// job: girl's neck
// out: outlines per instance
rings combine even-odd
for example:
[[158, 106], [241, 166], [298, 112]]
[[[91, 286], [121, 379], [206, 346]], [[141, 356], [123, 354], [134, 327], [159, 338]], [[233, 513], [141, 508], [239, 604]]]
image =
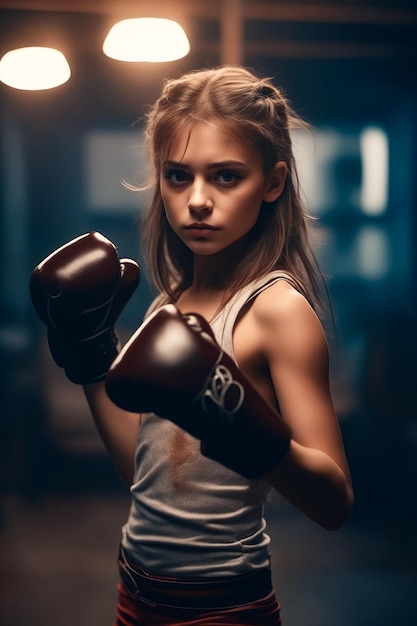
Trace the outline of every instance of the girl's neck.
[[230, 286], [235, 272], [237, 263], [239, 259], [244, 252], [244, 243], [240, 241], [217, 254], [204, 256], [204, 255], [194, 257], [193, 277], [192, 285], [190, 287], [190, 291], [195, 292], [226, 292]]
[[183, 313], [192, 312], [201, 314], [208, 321], [212, 321], [221, 310], [228, 296], [228, 288], [230, 284], [230, 278], [231, 274], [230, 267], [234, 267], [226, 260], [224, 253], [220, 255], [200, 256], [194, 258], [194, 267], [192, 284], [182, 293], [176, 302], [176, 304]]
[[213, 268], [213, 265], [209, 263], [201, 263], [197, 261], [194, 264], [193, 280], [188, 291], [193, 292], [217, 292], [226, 290], [227, 281], [225, 276], [224, 276], [222, 267]]

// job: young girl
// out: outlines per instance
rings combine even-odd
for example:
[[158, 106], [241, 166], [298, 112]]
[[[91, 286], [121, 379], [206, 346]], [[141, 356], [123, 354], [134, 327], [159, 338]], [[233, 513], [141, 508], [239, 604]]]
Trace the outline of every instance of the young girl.
[[[147, 141], [154, 174], [154, 196], [143, 222], [144, 251], [150, 276], [159, 294], [147, 313], [152, 324], [159, 314], [209, 322], [211, 330], [197, 329], [211, 345], [219, 346], [242, 375], [243, 405], [253, 392], [258, 401], [251, 404], [247, 441], [239, 441], [239, 422], [235, 432], [244, 453], [236, 452], [233, 436], [221, 446], [222, 430], [216, 431], [214, 448], [222, 447], [222, 454], [204, 452], [204, 425], [188, 428], [182, 412], [170, 410], [169, 380], [160, 379], [153, 407], [143, 409], [140, 400], [140, 375], [132, 371], [132, 350], [139, 368], [146, 369], [158, 350], [175, 360], [179, 335], [152, 330], [153, 352], [134, 338], [127, 358], [122, 351], [118, 361], [119, 391], [128, 389], [129, 400], [112, 403], [99, 376], [74, 380], [82, 383], [98, 428], [119, 473], [131, 487], [131, 511], [123, 531], [119, 559], [121, 579], [116, 624], [120, 626], [250, 624], [268, 626], [281, 624], [280, 608], [271, 585], [269, 548], [262, 508], [269, 491], [275, 489], [311, 519], [329, 530], [340, 528], [349, 515], [353, 500], [351, 479], [329, 388], [327, 343], [319, 318], [318, 273], [308, 242], [308, 217], [300, 198], [290, 130], [301, 123], [282, 94], [271, 81], [237, 66], [191, 72], [167, 83], [147, 118]], [[264, 459], [259, 446], [258, 420], [262, 424], [264, 412], [277, 424], [276, 451], [270, 445]], [[156, 415], [165, 396], [166, 415]], [[64, 254], [80, 253], [79, 242]], [[184, 377], [174, 384], [181, 387], [189, 380]], [[129, 264], [121, 261], [124, 277]], [[118, 306], [113, 321], [130, 293]]]

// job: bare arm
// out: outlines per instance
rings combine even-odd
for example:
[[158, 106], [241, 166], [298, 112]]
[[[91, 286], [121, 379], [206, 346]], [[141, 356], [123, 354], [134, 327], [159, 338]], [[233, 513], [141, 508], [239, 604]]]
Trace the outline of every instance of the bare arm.
[[329, 530], [335, 530], [342, 526], [349, 516], [353, 503], [353, 492], [350, 480], [337, 464], [326, 453], [303, 446], [292, 440], [289, 453], [277, 468], [263, 478], [268, 482], [301, 511], [321, 526]]
[[119, 475], [124, 483], [128, 486], [132, 484], [134, 473], [134, 461], [140, 417], [137, 413], [129, 413], [114, 405], [108, 397], [105, 391], [104, 383], [97, 383], [84, 386], [84, 392], [99, 434]]
[[288, 284], [281, 281], [258, 296], [243, 325], [235, 334], [235, 347], [240, 338], [238, 332], [248, 335], [250, 324], [259, 352], [265, 360], [266, 368], [269, 373], [269, 386], [259, 390], [275, 405], [278, 397], [280, 413], [292, 431], [290, 450], [282, 462], [264, 478], [276, 489], [306, 515], [325, 528], [335, 529], [341, 526], [349, 515], [353, 502], [353, 493], [350, 473], [344, 450], [342, 439], [329, 388], [329, 364], [327, 343], [320, 323], [307, 301]]

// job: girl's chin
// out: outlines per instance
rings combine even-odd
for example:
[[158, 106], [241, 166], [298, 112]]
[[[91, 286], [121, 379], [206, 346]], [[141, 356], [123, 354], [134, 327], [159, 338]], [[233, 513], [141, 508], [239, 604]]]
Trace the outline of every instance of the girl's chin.
[[212, 255], [223, 252], [226, 248], [217, 244], [215, 245], [211, 242], [201, 239], [203, 240], [195, 240], [191, 242], [190, 241], [184, 242], [187, 246], [194, 254], [199, 255]]

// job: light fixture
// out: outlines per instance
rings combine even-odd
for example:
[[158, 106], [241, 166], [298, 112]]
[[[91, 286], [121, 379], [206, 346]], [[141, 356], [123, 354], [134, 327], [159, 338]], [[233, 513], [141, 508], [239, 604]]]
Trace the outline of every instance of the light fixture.
[[56, 87], [66, 82], [71, 77], [71, 71], [68, 63], [63, 53], [53, 48], [41, 47], [25, 47], [8, 51], [0, 61], [0, 80], [9, 86], [17, 89], [28, 90], [44, 90]]
[[130, 62], [163, 62], [177, 60], [187, 55], [190, 50], [190, 45], [187, 37], [183, 29], [177, 22], [163, 18], [133, 18], [120, 21], [111, 28], [103, 44], [103, 50], [105, 54], [113, 59]]

